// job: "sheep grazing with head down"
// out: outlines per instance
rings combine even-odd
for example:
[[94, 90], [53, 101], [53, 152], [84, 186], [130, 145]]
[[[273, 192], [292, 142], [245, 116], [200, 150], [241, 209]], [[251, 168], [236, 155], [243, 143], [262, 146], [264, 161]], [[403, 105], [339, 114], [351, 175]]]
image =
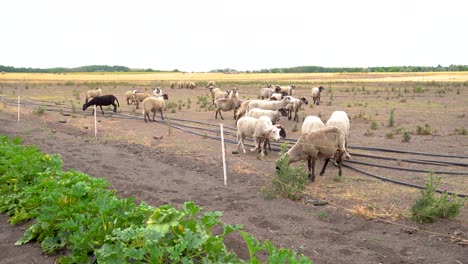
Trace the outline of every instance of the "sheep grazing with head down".
[[251, 117], [243, 117], [238, 120], [237, 125], [237, 132], [238, 150], [241, 145], [244, 155], [246, 152], [244, 145], [244, 141], [246, 136], [252, 136], [254, 143], [254, 148], [249, 151], [255, 151], [260, 148], [261, 156], [266, 156], [266, 150], [264, 144], [261, 144], [262, 141], [268, 139], [272, 139], [276, 141], [280, 140], [280, 128], [276, 125], [272, 125], [270, 120], [267, 116], [263, 116], [258, 119]]
[[216, 82], [214, 81], [208, 81], [207, 86], [206, 84], [206, 88], [215, 87], [216, 86]]
[[325, 124], [323, 122], [319, 117], [315, 116], [307, 116], [304, 121], [301, 130], [301, 134], [303, 134], [319, 130], [323, 128], [325, 128]]
[[294, 121], [299, 122], [298, 112], [303, 104], [307, 105], [308, 104], [308, 100], [303, 96], [298, 99], [296, 98], [292, 98], [292, 102], [287, 105], [286, 108], [288, 111], [288, 120], [291, 120], [292, 116], [292, 112], [295, 112]]
[[[102, 106], [106, 106], [113, 105], [114, 109], [113, 110], [114, 114], [117, 110], [117, 106], [119, 106], [120, 107], [118, 99], [113, 95], [104, 95], [102, 96], [98, 96], [93, 98], [87, 102], [83, 105], [83, 111], [84, 111], [90, 106], [94, 105], [99, 106], [101, 110], [103, 115], [104, 115], [104, 110], [103, 112]], [[93, 115], [94, 113], [94, 107], [92, 113]]]
[[100, 96], [102, 95], [102, 91], [100, 87], [99, 89], [94, 90], [90, 90], [86, 92], [86, 96], [85, 103], [86, 103], [91, 99], [95, 97]]
[[311, 89], [312, 96], [314, 104], [319, 105], [320, 103], [320, 97], [323, 90], [325, 90], [326, 89], [322, 86], [318, 86], [320, 87], [315, 87]]
[[307, 161], [309, 178], [312, 183], [315, 179], [315, 161], [321, 158], [325, 158], [325, 163], [319, 175], [323, 175], [330, 158], [337, 157], [337, 161], [339, 170], [339, 175], [342, 176], [342, 171], [341, 167], [343, 155], [349, 156], [345, 148], [345, 135], [341, 130], [335, 127], [325, 127], [325, 128], [312, 132], [306, 133], [301, 135], [293, 147], [284, 154], [285, 155], [290, 158], [289, 164], [302, 160]]
[[[146, 124], [147, 120], [147, 117], [150, 122], [155, 120], [155, 118], [156, 112], [160, 112], [161, 116], [161, 119], [164, 120], [164, 118], [163, 113], [165, 108], [165, 104], [164, 97], [148, 97], [142, 101], [142, 112], [144, 116], [144, 120]], [[150, 112], [152, 112], [153, 116], [152, 121], [149, 115]]]
[[239, 108], [236, 111], [234, 117], [236, 121], [247, 113], [248, 104], [252, 101], [250, 99], [246, 99], [241, 103]]
[[261, 116], [265, 116], [269, 117], [273, 125], [277, 123], [280, 119], [281, 116], [287, 117], [287, 113], [286, 109], [282, 107], [277, 110], [266, 110], [258, 108], [254, 108], [247, 112], [246, 116], [257, 118], [260, 118]]

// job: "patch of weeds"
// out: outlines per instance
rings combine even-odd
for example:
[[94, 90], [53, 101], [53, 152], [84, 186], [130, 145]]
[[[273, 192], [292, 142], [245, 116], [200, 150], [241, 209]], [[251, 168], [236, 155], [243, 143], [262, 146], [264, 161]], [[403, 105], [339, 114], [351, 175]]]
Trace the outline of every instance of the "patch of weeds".
[[405, 129], [402, 133], [402, 137], [403, 137], [402, 141], [405, 142], [409, 142], [411, 140], [411, 136], [408, 130]]
[[296, 167], [289, 166], [290, 158], [285, 154], [288, 148], [288, 143], [286, 142], [281, 145], [281, 149], [280, 158], [275, 161], [276, 166], [275, 175], [272, 181], [272, 185], [274, 190], [277, 195], [283, 196], [293, 200], [297, 200], [302, 197], [302, 193], [305, 188], [308, 181], [308, 176], [303, 164]]
[[459, 95], [460, 95], [460, 88], [457, 88], [457, 90], [456, 94]]
[[186, 106], [187, 104], [187, 109], [190, 109], [191, 107], [191, 100], [189, 99], [187, 99], [187, 103]]
[[263, 195], [265, 199], [271, 200], [277, 198], [277, 196], [274, 189], [271, 187], [265, 187], [265, 186], [260, 189], [260, 190]]
[[424, 126], [420, 125], [417, 125], [416, 132], [419, 135], [431, 135], [432, 133], [432, 129], [430, 125], [426, 123]]
[[349, 102], [347, 106], [349, 108], [352, 106]]
[[317, 217], [322, 220], [324, 221], [327, 220], [328, 216], [329, 218], [329, 213], [325, 211], [320, 211], [317, 213]]
[[406, 86], [404, 89], [404, 93], [409, 93], [409, 90]]
[[463, 127], [459, 128], [455, 128], [454, 131], [456, 134], [461, 135], [467, 135], [468, 133], [468, 131]]
[[74, 103], [72, 102], [74, 101], [70, 101], [71, 105], [72, 113], [75, 114], [76, 114], [76, 107]]
[[415, 202], [411, 208], [411, 220], [420, 223], [433, 223], [438, 218], [455, 218], [460, 212], [460, 210], [467, 198], [460, 198], [455, 195], [449, 195], [446, 188], [440, 196], [436, 197], [435, 194], [440, 185], [441, 177], [435, 177], [430, 172], [428, 178], [425, 184], [425, 189], [421, 190], [421, 195]]
[[394, 109], [390, 110], [390, 112], [389, 125], [387, 126], [392, 127], [393, 127], [395, 123], [395, 119], [394, 115], [395, 109]]
[[402, 103], [406, 103], [408, 101], [406, 99], [402, 99], [398, 102]]
[[386, 138], [389, 139], [393, 139], [395, 135], [396, 134], [392, 131], [391, 131], [387, 133], [386, 134]]
[[333, 182], [342, 182], [343, 181], [343, 177], [338, 175], [335, 175], [333, 179]]
[[377, 123], [374, 119], [371, 123], [370, 128], [372, 130], [377, 130], [378, 126], [377, 128]]
[[178, 100], [178, 110], [182, 110], [182, 100]]
[[413, 93], [424, 93], [424, 91], [425, 91], [423, 87], [418, 85], [419, 86], [414, 86], [413, 89]]
[[40, 116], [44, 115], [46, 111], [46, 108], [42, 106], [38, 106], [34, 108], [33, 113], [34, 114]]
[[326, 105], [329, 106], [333, 105], [332, 104], [332, 101], [328, 101]]

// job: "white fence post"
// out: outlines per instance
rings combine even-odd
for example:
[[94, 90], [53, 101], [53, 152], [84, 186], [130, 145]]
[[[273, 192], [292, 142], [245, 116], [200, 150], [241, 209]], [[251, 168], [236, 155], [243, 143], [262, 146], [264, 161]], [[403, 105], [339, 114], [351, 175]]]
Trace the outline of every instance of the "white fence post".
[[224, 181], [224, 185], [227, 185], [227, 174], [226, 167], [225, 150], [224, 140], [223, 129], [223, 124], [220, 124], [221, 141], [222, 147], [222, 153], [223, 165]]

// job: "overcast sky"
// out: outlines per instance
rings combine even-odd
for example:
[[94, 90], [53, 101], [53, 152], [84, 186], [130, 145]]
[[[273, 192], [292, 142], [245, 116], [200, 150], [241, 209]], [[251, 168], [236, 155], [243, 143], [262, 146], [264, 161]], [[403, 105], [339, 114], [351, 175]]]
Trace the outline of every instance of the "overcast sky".
[[74, 67], [89, 65], [120, 65], [135, 68], [149, 68], [162, 70], [205, 71], [222, 68], [231, 68], [239, 70], [255, 70], [267, 68], [311, 65], [329, 67], [359, 67], [412, 65], [429, 66], [456, 64], [468, 65], [468, 1], [441, 0], [437, 1], [399, 0], [384, 1], [346, 0], [263, 1], [247, 0], [226, 1], [220, 0], [115, 1], [91, 0], [70, 1], [58, 0], [6, 0], [0, 2], [0, 65], [37, 68]]

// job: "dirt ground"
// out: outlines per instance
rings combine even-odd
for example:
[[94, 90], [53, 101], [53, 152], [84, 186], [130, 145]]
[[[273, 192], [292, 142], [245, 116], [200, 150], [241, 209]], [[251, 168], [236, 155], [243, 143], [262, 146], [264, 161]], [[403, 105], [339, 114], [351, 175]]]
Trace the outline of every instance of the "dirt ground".
[[[468, 263], [468, 246], [462, 242], [468, 238], [467, 208], [463, 208], [460, 216], [452, 220], [440, 220], [433, 224], [419, 225], [408, 220], [410, 206], [419, 195], [419, 190], [376, 180], [344, 168], [344, 177], [336, 178], [337, 169], [330, 165], [324, 177], [317, 177], [316, 182], [309, 185], [306, 191], [310, 198], [320, 198], [330, 203], [326, 206], [316, 206], [283, 198], [267, 199], [264, 191], [269, 185], [274, 174], [274, 161], [279, 154], [272, 152], [263, 160], [253, 153], [236, 155], [231, 153], [237, 146], [227, 143], [228, 185], [223, 182], [220, 142], [201, 136], [194, 135], [157, 123], [145, 124], [142, 119], [123, 120], [113, 116], [98, 114], [98, 142], [94, 141], [93, 119], [90, 114], [66, 116], [48, 111], [42, 116], [32, 113], [34, 109], [24, 109], [18, 124], [15, 107], [0, 105], [0, 135], [23, 136], [25, 144], [35, 144], [45, 152], [62, 154], [65, 170], [76, 169], [92, 176], [106, 178], [122, 197], [133, 196], [155, 206], [170, 203], [179, 206], [190, 199], [207, 210], [224, 212], [223, 221], [232, 224], [245, 224], [245, 230], [261, 240], [270, 239], [276, 246], [291, 248], [307, 255], [316, 263]], [[344, 84], [328, 87], [320, 106], [305, 106], [299, 120], [309, 114], [320, 115], [325, 121], [334, 110], [346, 110], [351, 118], [350, 145], [367, 146], [467, 156], [468, 137], [454, 132], [458, 128], [468, 128], [467, 116], [468, 94], [467, 87], [431, 86], [423, 93], [403, 93], [404, 86], [412, 90], [411, 84], [364, 85]], [[40, 245], [30, 244], [18, 247], [12, 246], [22, 235], [25, 225], [9, 226], [6, 215], [0, 215], [0, 263], [53, 263], [55, 257], [42, 255]], [[170, 101], [182, 106], [166, 113], [168, 117], [191, 119], [218, 124], [212, 112], [200, 108], [197, 97], [208, 95], [206, 89], [186, 90], [163, 88], [170, 96]], [[75, 100], [74, 90], [85, 91], [87, 87], [71, 87], [56, 85], [23, 87], [5, 84], [1, 89], [2, 95], [20, 95], [41, 101], [53, 101], [70, 106], [69, 100]], [[372, 172], [423, 185], [428, 174], [370, 168]], [[442, 186], [459, 193], [468, 193], [466, 176], [443, 175]], [[110, 87], [102, 87], [119, 97], [122, 113], [135, 114], [134, 106], [127, 106], [121, 94], [134, 87]], [[241, 236], [233, 235], [226, 242], [227, 246], [243, 257], [249, 256]], [[385, 136], [398, 127], [412, 131], [410, 142], [402, 142], [402, 135], [396, 133], [393, 139]], [[298, 138], [302, 121], [297, 124], [298, 131], [294, 132], [295, 122], [282, 120], [288, 131], [288, 138]], [[432, 127], [432, 135], [423, 136], [415, 133], [416, 125], [426, 123]], [[241, 94], [247, 98], [256, 98], [259, 87], [240, 87]], [[420, 166], [398, 161], [387, 164], [404, 168], [418, 168], [433, 169], [428, 165]], [[390, 109], [395, 109], [395, 128], [387, 127]], [[235, 126], [231, 113], [225, 113], [224, 125]], [[306, 96], [310, 101], [309, 88], [298, 89], [297, 94]], [[351, 153], [374, 154], [373, 152], [352, 149]], [[463, 171], [467, 168], [451, 167], [442, 170]], [[75, 102], [78, 112], [84, 96]], [[403, 160], [403, 154], [386, 154]], [[373, 120], [377, 125], [377, 130], [370, 129]], [[357, 161], [371, 161], [356, 156]], [[140, 87], [149, 92], [151, 87]], [[68, 123], [58, 123], [65, 118]]]

